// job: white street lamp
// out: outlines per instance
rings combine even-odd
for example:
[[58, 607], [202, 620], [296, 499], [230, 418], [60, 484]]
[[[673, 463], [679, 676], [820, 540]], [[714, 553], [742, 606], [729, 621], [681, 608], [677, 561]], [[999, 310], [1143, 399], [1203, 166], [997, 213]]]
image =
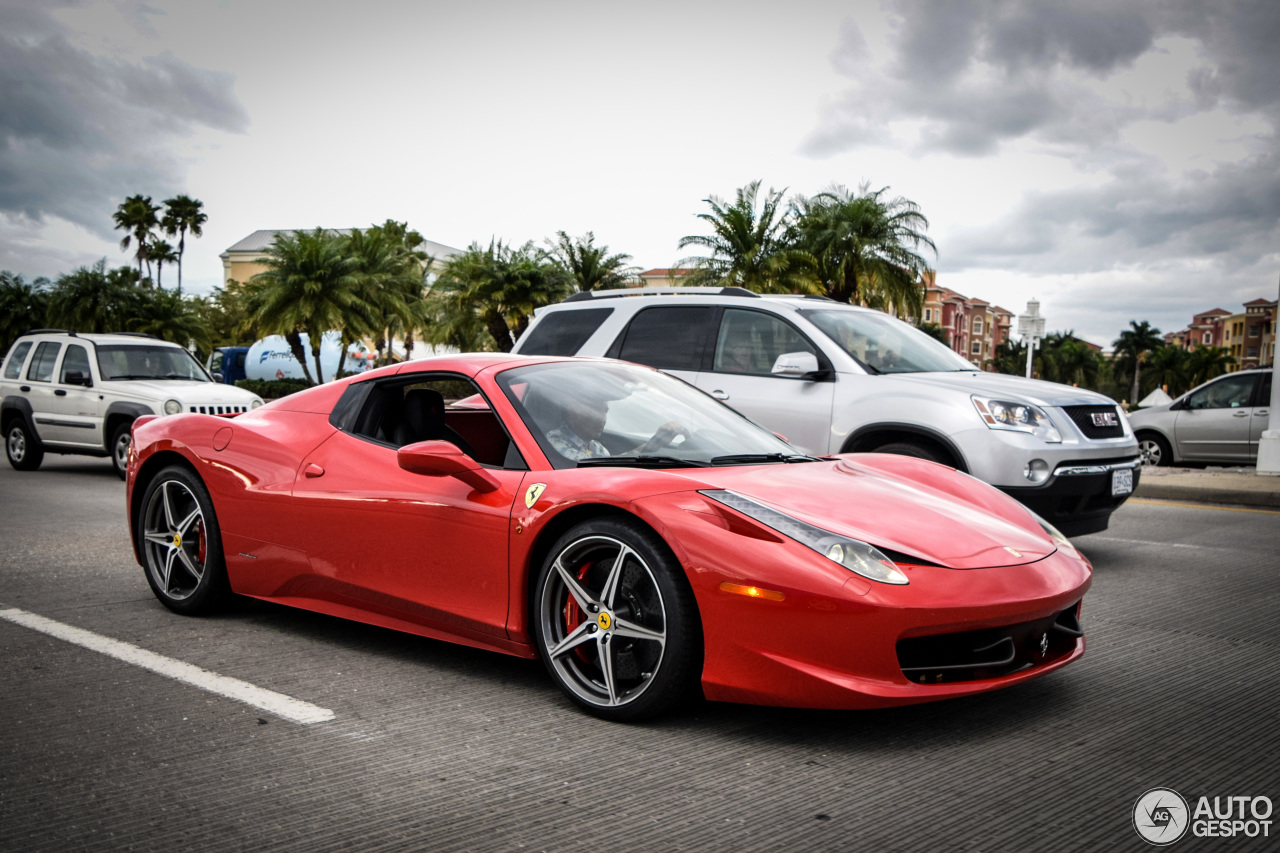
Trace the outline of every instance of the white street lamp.
[[1027, 348], [1026, 378], [1030, 378], [1032, 371], [1032, 354], [1044, 334], [1045, 320], [1039, 313], [1039, 302], [1036, 298], [1027, 302], [1026, 313], [1018, 316], [1018, 332]]

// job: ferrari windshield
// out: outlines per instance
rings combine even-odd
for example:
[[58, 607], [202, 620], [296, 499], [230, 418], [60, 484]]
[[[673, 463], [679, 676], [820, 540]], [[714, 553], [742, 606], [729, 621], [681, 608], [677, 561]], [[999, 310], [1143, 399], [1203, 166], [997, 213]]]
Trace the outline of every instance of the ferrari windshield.
[[211, 381], [199, 363], [185, 350], [178, 346], [101, 344], [96, 347], [100, 374], [103, 380], [181, 380], [205, 382]]
[[800, 312], [846, 352], [872, 373], [903, 373], [977, 370], [975, 366], [940, 341], [903, 322], [879, 312], [845, 310], [813, 309]]
[[809, 459], [783, 440], [680, 380], [653, 370], [628, 365], [594, 361], [550, 363], [512, 369], [499, 374], [498, 383], [548, 457], [556, 468], [620, 465], [670, 467], [800, 461]]

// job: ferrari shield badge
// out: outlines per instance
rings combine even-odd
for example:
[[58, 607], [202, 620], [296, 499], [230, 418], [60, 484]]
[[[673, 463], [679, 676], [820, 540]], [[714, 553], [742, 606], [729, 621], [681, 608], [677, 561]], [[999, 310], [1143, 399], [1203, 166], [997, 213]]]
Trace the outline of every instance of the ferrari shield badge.
[[545, 484], [539, 483], [535, 483], [528, 488], [524, 499], [527, 508], [532, 508], [546, 488]]

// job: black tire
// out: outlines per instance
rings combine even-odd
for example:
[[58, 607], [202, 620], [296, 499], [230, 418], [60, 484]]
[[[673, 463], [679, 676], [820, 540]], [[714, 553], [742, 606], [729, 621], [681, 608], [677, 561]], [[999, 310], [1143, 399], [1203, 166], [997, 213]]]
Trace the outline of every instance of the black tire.
[[40, 468], [44, 455], [44, 450], [39, 440], [30, 429], [23, 417], [15, 417], [5, 429], [5, 441], [6, 455], [11, 466], [18, 471], [31, 471]]
[[871, 452], [902, 455], [926, 460], [943, 464], [951, 464], [935, 450], [919, 444], [903, 441], [885, 443], [875, 448]]
[[1168, 467], [1174, 464], [1171, 447], [1164, 437], [1156, 433], [1147, 432], [1138, 435], [1139, 451], [1144, 465], [1155, 467]]
[[141, 546], [145, 576], [155, 595], [169, 610], [186, 615], [208, 614], [224, 609], [235, 600], [227, 577], [219, 527], [210, 497], [202, 482], [187, 468], [175, 465], [163, 469], [148, 486], [143, 498], [135, 532]]
[[[633, 519], [599, 518], [575, 526], [556, 542], [539, 573], [533, 592], [532, 622], [538, 650], [552, 678], [571, 701], [595, 716], [614, 721], [634, 721], [658, 716], [694, 694], [702, 666], [702, 635], [696, 604], [684, 572], [666, 544], [648, 528]], [[577, 594], [570, 589], [566, 577], [577, 585]]]
[[116, 427], [113, 431], [107, 448], [115, 471], [123, 481], [127, 476], [127, 468], [131, 443], [131, 430], [132, 422], [126, 421]]

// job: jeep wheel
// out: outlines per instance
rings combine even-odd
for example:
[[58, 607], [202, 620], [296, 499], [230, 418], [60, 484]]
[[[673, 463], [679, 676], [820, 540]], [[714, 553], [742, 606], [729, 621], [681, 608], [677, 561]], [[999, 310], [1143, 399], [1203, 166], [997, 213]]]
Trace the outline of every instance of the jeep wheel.
[[14, 469], [22, 471], [36, 470], [41, 464], [45, 452], [38, 439], [32, 434], [23, 418], [18, 417], [11, 422], [6, 431], [5, 438], [6, 454], [9, 462]]
[[131, 430], [132, 422], [124, 422], [113, 430], [108, 448], [109, 449], [114, 470], [122, 480], [126, 478], [131, 446]]

